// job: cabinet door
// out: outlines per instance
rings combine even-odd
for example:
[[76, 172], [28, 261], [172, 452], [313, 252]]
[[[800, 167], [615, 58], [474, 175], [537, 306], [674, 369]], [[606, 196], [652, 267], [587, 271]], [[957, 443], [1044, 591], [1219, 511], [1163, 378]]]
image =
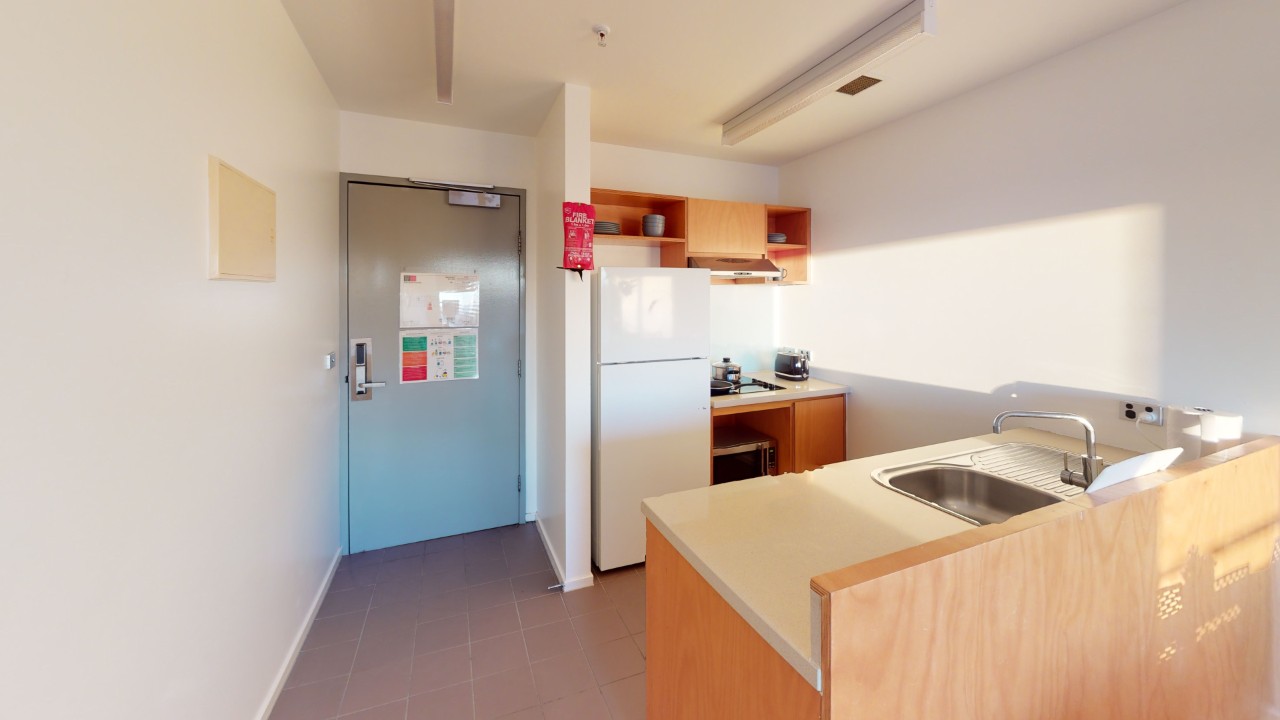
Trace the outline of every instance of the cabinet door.
[[688, 203], [687, 234], [688, 253], [709, 253], [731, 255], [763, 255], [766, 249], [767, 231], [767, 216], [765, 205], [689, 198]]
[[840, 395], [794, 402], [794, 460], [796, 472], [811, 470], [827, 464], [845, 461], [845, 395]]

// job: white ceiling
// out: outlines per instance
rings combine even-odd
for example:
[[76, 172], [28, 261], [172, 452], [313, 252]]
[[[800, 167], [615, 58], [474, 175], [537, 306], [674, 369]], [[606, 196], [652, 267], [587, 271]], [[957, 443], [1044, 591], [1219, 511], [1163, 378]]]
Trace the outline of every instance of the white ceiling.
[[[779, 165], [985, 83], [1174, 5], [1183, 0], [938, 0], [939, 32], [895, 56], [870, 73], [884, 81], [855, 97], [834, 94], [732, 148], [720, 145], [720, 125], [849, 42], [907, 3], [903, 0], [813, 0], [785, 3], [769, 0], [595, 0], [520, 0], [456, 1], [454, 105], [435, 103], [432, 0], [282, 0], [342, 110], [522, 135], [534, 135], [564, 82], [591, 87], [593, 141], [757, 163]], [[598, 47], [591, 27], [598, 22], [612, 26], [607, 48]]]

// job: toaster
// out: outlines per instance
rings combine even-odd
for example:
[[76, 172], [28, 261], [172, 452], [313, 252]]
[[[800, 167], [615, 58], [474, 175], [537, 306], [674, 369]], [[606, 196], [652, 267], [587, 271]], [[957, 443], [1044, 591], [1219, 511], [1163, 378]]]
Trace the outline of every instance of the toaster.
[[775, 358], [775, 376], [790, 380], [807, 380], [809, 376], [809, 363], [810, 355], [808, 351], [794, 348], [779, 348]]

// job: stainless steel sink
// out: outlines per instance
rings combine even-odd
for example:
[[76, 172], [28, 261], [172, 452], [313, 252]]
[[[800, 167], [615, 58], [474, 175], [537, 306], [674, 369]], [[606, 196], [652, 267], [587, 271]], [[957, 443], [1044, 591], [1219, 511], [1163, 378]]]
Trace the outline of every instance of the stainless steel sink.
[[1066, 497], [1080, 493], [1080, 489], [1060, 482], [1063, 452], [1048, 447], [1022, 443], [1009, 443], [979, 451], [950, 456], [927, 462], [879, 469], [872, 474], [877, 482], [906, 496], [976, 525], [999, 523], [1017, 515], [1060, 502]]

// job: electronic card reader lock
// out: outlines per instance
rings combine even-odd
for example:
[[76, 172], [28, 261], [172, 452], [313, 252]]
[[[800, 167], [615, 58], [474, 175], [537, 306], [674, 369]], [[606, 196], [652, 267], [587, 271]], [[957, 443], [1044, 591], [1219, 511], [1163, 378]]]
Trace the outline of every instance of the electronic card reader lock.
[[370, 381], [372, 373], [372, 343], [370, 338], [351, 339], [350, 362], [349, 367], [350, 371], [349, 380], [351, 400], [356, 401], [368, 400], [373, 397], [372, 389], [385, 387], [387, 383]]

